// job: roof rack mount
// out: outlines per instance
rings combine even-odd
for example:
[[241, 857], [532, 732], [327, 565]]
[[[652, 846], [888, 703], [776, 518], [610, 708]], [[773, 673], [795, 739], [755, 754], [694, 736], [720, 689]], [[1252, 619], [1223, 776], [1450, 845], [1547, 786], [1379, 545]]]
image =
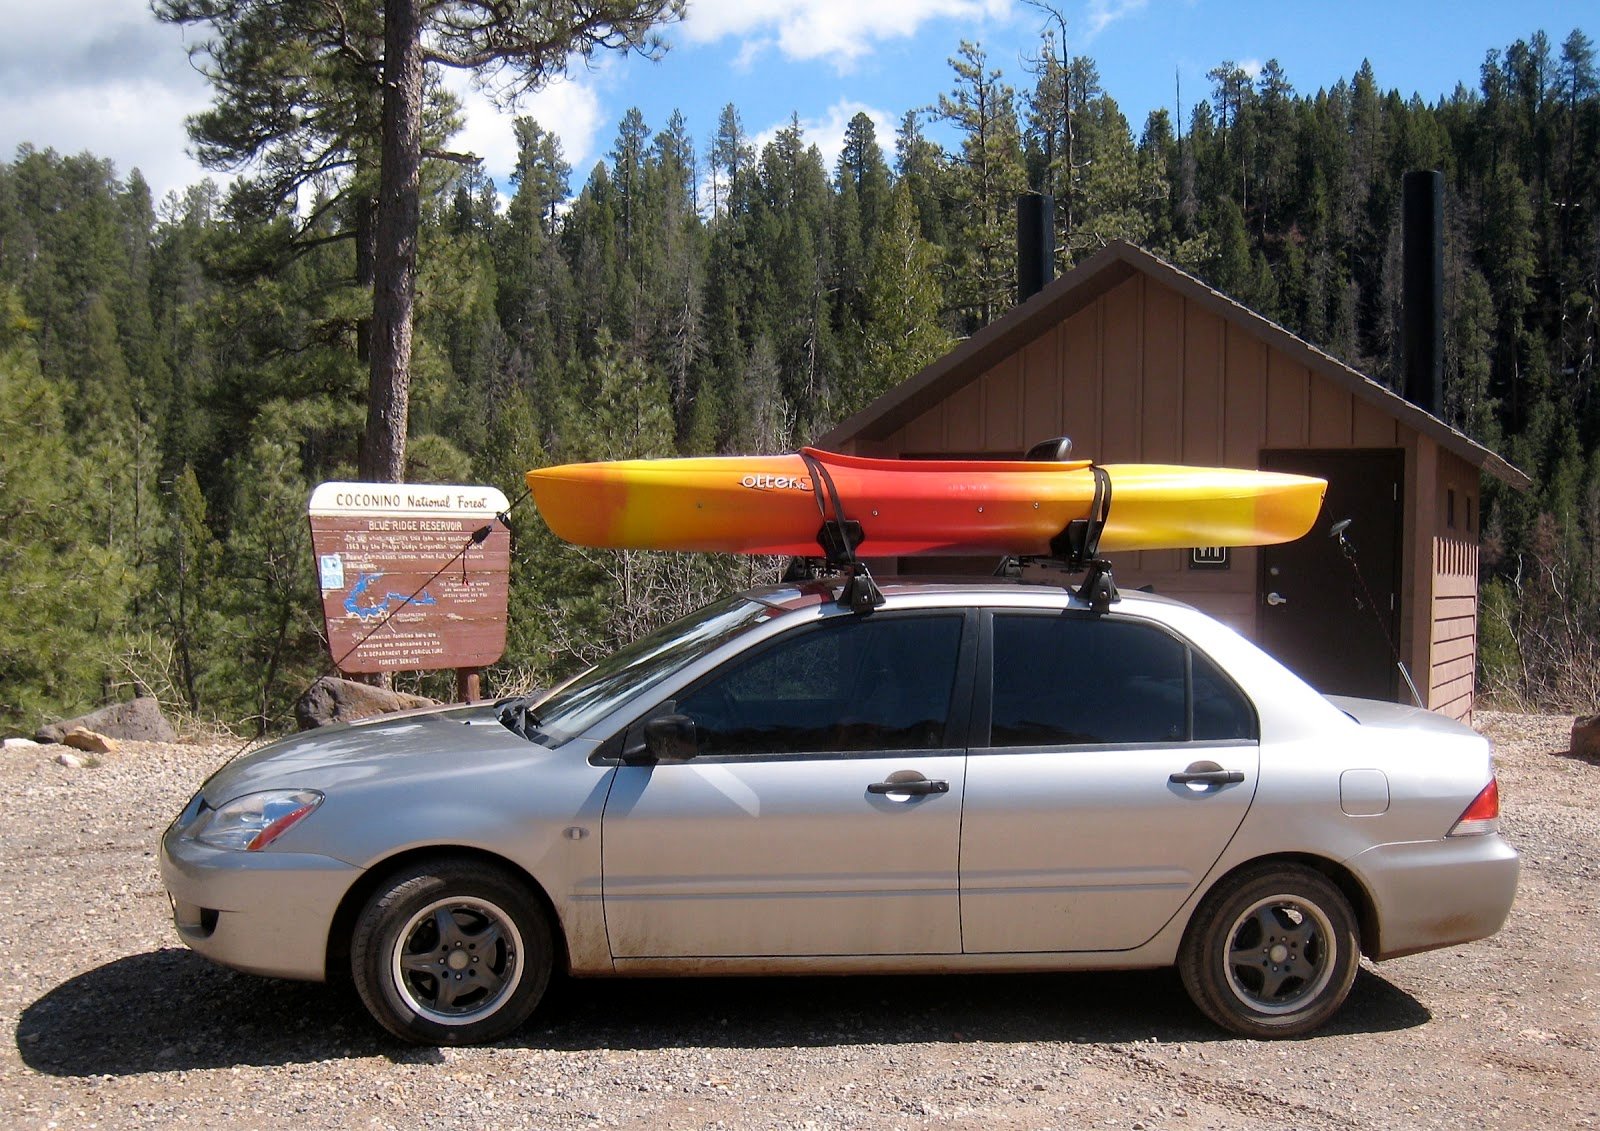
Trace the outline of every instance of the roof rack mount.
[[[856, 550], [866, 537], [861, 524], [845, 516], [836, 486], [826, 466], [803, 449], [800, 454], [812, 478], [812, 486], [822, 520], [816, 539], [823, 552], [824, 568], [845, 574], [846, 580], [837, 603], [857, 614], [865, 614], [884, 604], [886, 599], [874, 581], [868, 568], [856, 555]], [[812, 566], [812, 577], [817, 575]]]
[[[823, 554], [818, 558], [793, 558], [783, 576], [786, 581], [814, 580], [826, 573], [842, 574], [846, 580], [837, 603], [861, 615], [885, 603], [885, 598], [856, 552], [867, 536], [860, 522], [846, 517], [836, 486], [826, 466], [804, 449], [800, 454], [809, 472], [822, 521], [815, 538]], [[1006, 574], [1029, 563], [1087, 574], [1076, 593], [1097, 612], [1105, 612], [1118, 596], [1109, 561], [1099, 557], [1098, 546], [1111, 510], [1112, 482], [1105, 468], [1093, 463], [1094, 492], [1088, 517], [1072, 520], [1049, 542], [1049, 556], [1010, 556], [1002, 560], [996, 574]], [[1071, 452], [1071, 440], [1061, 437], [1033, 446], [1024, 458], [1064, 460]]]

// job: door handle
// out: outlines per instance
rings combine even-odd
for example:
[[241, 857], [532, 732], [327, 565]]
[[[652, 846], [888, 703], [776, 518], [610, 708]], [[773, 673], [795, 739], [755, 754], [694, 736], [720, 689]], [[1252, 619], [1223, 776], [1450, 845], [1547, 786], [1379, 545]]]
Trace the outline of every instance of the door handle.
[[1172, 773], [1168, 780], [1175, 784], [1194, 784], [1217, 785], [1239, 783], [1244, 781], [1245, 776], [1242, 771], [1217, 769], [1192, 770]]
[[1274, 591], [1268, 593], [1265, 599], [1267, 604], [1271, 606], [1276, 606], [1283, 605], [1288, 603], [1288, 599]]
[[942, 780], [924, 779], [901, 781], [888, 780], [869, 784], [867, 788], [868, 793], [882, 795], [893, 793], [901, 793], [912, 795], [944, 794], [949, 792], [949, 782]]

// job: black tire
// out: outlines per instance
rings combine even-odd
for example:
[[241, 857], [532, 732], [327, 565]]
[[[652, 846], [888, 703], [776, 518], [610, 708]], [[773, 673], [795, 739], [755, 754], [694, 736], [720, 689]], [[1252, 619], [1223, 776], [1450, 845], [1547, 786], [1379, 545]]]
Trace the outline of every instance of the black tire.
[[434, 860], [394, 874], [371, 896], [356, 921], [351, 938], [351, 966], [355, 985], [368, 1011], [386, 1030], [405, 1041], [429, 1045], [463, 1045], [490, 1042], [511, 1032], [532, 1015], [549, 983], [553, 962], [553, 941], [546, 915], [524, 883], [503, 869], [475, 861]]
[[1294, 864], [1270, 864], [1252, 868], [1222, 882], [1205, 897], [1190, 923], [1179, 957], [1179, 970], [1187, 992], [1202, 1012], [1219, 1025], [1243, 1036], [1267, 1039], [1297, 1037], [1318, 1028], [1340, 1008], [1350, 989], [1360, 964], [1357, 920], [1342, 892], [1320, 872]]

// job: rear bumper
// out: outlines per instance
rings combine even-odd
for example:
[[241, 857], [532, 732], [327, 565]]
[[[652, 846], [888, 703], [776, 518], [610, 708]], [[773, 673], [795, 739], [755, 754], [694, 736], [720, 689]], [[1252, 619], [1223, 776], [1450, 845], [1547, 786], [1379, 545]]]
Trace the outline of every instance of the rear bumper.
[[1498, 833], [1433, 841], [1379, 845], [1363, 852], [1346, 862], [1363, 879], [1376, 905], [1379, 933], [1377, 952], [1369, 955], [1380, 960], [1481, 939], [1494, 934], [1504, 924], [1514, 900], [1520, 866], [1517, 852]]
[[339, 904], [362, 870], [325, 856], [274, 852], [248, 852], [219, 849], [188, 840], [170, 829], [162, 841], [159, 860], [162, 879], [172, 900], [175, 927], [182, 941], [196, 952], [220, 964], [248, 973], [315, 981], [325, 981], [329, 930]]

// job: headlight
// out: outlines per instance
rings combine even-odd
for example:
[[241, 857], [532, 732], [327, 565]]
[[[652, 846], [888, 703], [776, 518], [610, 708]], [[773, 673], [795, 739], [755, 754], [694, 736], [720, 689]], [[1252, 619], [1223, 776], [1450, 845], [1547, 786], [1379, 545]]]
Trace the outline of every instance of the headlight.
[[245, 795], [228, 801], [213, 812], [192, 835], [200, 842], [214, 847], [255, 852], [266, 847], [319, 806], [324, 794], [313, 790], [275, 790]]

